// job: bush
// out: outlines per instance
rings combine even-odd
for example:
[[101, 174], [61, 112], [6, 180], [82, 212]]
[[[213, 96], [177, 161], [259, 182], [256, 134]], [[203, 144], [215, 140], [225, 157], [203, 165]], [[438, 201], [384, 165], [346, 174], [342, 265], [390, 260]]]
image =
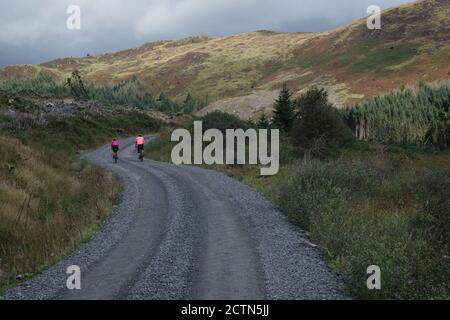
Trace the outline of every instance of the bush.
[[205, 131], [209, 129], [217, 129], [224, 133], [226, 132], [226, 129], [241, 129], [246, 130], [252, 127], [249, 122], [242, 120], [236, 116], [225, 112], [219, 111], [215, 111], [210, 113], [209, 113], [204, 116], [200, 119], [203, 123], [203, 130]]
[[73, 70], [71, 77], [67, 79], [65, 86], [69, 87], [72, 95], [76, 100], [80, 100], [83, 101], [88, 100], [89, 96], [89, 94], [85, 87], [84, 83], [81, 77], [81, 76], [77, 70], [75, 70], [74, 72]]
[[269, 129], [271, 126], [270, 120], [266, 115], [264, 112], [260, 117], [257, 122], [257, 126], [262, 129]]
[[373, 168], [368, 168], [361, 162], [356, 163], [341, 161], [326, 163], [316, 160], [304, 160], [293, 165], [291, 178], [287, 180], [280, 186], [279, 202], [282, 209], [294, 223], [307, 230], [311, 230], [311, 223], [315, 220], [322, 210], [324, 199], [331, 199], [339, 196], [354, 198], [365, 193], [368, 189], [373, 189], [377, 173]]
[[[120, 110], [116, 110], [114, 115], [106, 113], [88, 113], [80, 114], [70, 117], [53, 119], [44, 126], [37, 127], [24, 137], [24, 141], [28, 143], [33, 142], [42, 144], [50, 149], [63, 151], [68, 154], [72, 154], [79, 149], [88, 149], [110, 140], [113, 136], [117, 136], [120, 129], [122, 136], [129, 136], [145, 132], [156, 132], [160, 127], [160, 122], [142, 112]], [[60, 134], [64, 131], [64, 135]]]
[[[450, 298], [450, 260], [444, 256], [448, 255], [449, 213], [448, 186], [450, 179], [449, 174], [418, 172], [411, 170], [384, 170], [370, 161], [357, 161], [339, 160], [327, 163], [316, 160], [309, 161], [304, 160], [291, 168], [290, 178], [282, 181], [276, 201], [292, 222], [310, 231], [312, 240], [320, 245], [323, 253], [332, 266], [345, 276], [349, 289], [358, 297], [364, 298], [421, 299], [446, 298]], [[366, 270], [369, 265], [379, 265], [382, 271], [382, 290], [367, 291], [366, 283], [367, 277]]]
[[352, 135], [349, 129], [341, 119], [334, 108], [328, 101], [327, 93], [324, 89], [320, 89], [313, 87], [300, 97], [295, 103], [295, 107], [297, 111], [297, 117], [293, 126], [292, 135], [298, 146], [309, 148], [314, 147], [324, 149], [336, 146], [340, 146], [345, 144], [352, 140]]

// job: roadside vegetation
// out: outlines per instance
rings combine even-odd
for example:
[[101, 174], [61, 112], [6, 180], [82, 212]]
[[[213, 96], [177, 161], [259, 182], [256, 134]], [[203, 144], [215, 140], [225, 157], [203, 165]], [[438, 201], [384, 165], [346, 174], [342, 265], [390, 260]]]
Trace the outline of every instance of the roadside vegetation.
[[[222, 128], [226, 118], [226, 126], [239, 127], [279, 128], [282, 133], [280, 151], [282, 166], [278, 175], [270, 177], [260, 177], [258, 168], [247, 166], [227, 166], [213, 165], [208, 168], [220, 170], [263, 193], [278, 206], [292, 222], [309, 233], [311, 242], [317, 244], [328, 263], [344, 277], [349, 291], [357, 298], [372, 299], [450, 299], [450, 285], [450, 152], [442, 142], [449, 127], [444, 110], [449, 103], [448, 88], [432, 88], [422, 85], [417, 93], [403, 91], [374, 99], [381, 108], [356, 106], [344, 111], [337, 111], [328, 101], [326, 91], [313, 87], [296, 100], [292, 100], [286, 88], [281, 91], [272, 115], [263, 115], [257, 123], [245, 122], [231, 115], [216, 112], [202, 118], [209, 127]], [[349, 113], [362, 109], [369, 123], [384, 123], [393, 129], [384, 133], [388, 140], [369, 139], [361, 140], [355, 138], [354, 127], [346, 125]], [[170, 134], [168, 130], [152, 147], [151, 156], [157, 160], [170, 161]], [[436, 139], [409, 139], [418, 119], [428, 121], [425, 132], [437, 127]], [[374, 264], [381, 268], [382, 290], [367, 290], [367, 268]], [[439, 118], [423, 117], [422, 110], [428, 110], [433, 115], [435, 109], [440, 110]], [[404, 116], [399, 119], [393, 116], [397, 112]], [[407, 111], [400, 111], [403, 105]], [[402, 126], [411, 130], [401, 130]]]
[[73, 251], [82, 243], [87, 241], [109, 212], [119, 190], [118, 186], [111, 175], [90, 166], [78, 159], [79, 155], [84, 151], [110, 141], [112, 136], [129, 136], [137, 133], [158, 131], [160, 123], [139, 109], [114, 108], [101, 106], [91, 108], [81, 102], [76, 105], [76, 112], [51, 116], [42, 121], [41, 104], [34, 94], [15, 94], [11, 92], [0, 91], [0, 275], [0, 292], [5, 289], [25, 280], [58, 261], [65, 255]]
[[96, 85], [91, 82], [84, 82], [79, 72], [76, 69], [69, 78], [64, 82], [59, 82], [50, 76], [39, 74], [35, 77], [27, 79], [14, 79], [0, 80], [0, 89], [11, 93], [44, 96], [55, 98], [61, 98], [72, 97], [78, 100], [91, 100], [96, 101], [113, 106], [132, 106], [143, 110], [147, 110], [151, 109], [169, 113], [184, 113], [189, 114], [200, 109], [205, 106], [192, 95], [188, 93], [183, 101], [177, 102], [171, 98], [163, 91], [156, 96], [147, 90], [145, 88], [141, 81], [134, 77], [114, 85]]
[[43, 268], [56, 262], [83, 242], [88, 240], [91, 234], [107, 214], [116, 196], [118, 189], [111, 176], [79, 162], [72, 161], [65, 163], [60, 162], [66, 156], [49, 152], [41, 147], [28, 146], [15, 138], [0, 136], [0, 180], [0, 291], [30, 277]]

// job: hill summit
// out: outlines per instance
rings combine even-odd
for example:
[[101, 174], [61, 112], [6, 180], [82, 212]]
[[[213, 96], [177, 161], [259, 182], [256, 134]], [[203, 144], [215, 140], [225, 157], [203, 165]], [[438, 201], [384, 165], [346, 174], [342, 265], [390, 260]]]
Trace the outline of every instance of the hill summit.
[[268, 31], [260, 31], [221, 37], [198, 36], [179, 40], [148, 43], [140, 47], [123, 51], [79, 58], [64, 58], [37, 65], [21, 65], [6, 67], [0, 71], [0, 78], [31, 77], [41, 73], [63, 80], [76, 68], [87, 79], [100, 84], [115, 83], [136, 76], [150, 92], [157, 94], [162, 91], [181, 100], [189, 93], [210, 104], [204, 111], [222, 109], [235, 113], [244, 118], [248, 117], [270, 107], [280, 87], [285, 83], [296, 94], [313, 84], [326, 87], [334, 103], [339, 106], [355, 103], [400, 87], [422, 81], [429, 82], [450, 78], [450, 0], [421, 0], [382, 12], [382, 30], [368, 30], [365, 18], [330, 31], [317, 33], [280, 33]]

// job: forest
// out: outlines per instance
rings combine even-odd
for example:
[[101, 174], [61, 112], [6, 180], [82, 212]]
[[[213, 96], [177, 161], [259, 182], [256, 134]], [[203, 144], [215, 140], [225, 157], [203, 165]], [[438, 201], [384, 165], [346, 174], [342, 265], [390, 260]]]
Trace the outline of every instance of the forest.
[[434, 145], [444, 148], [450, 146], [450, 89], [447, 85], [434, 86], [421, 83], [416, 90], [403, 88], [387, 95], [373, 98], [364, 103], [340, 110], [340, 112], [344, 120], [359, 139], [387, 144], [428, 145]]

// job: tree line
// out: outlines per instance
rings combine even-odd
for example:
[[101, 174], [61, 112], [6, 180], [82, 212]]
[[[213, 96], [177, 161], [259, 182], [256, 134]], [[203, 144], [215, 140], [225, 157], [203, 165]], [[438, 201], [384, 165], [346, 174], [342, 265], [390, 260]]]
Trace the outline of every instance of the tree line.
[[340, 111], [344, 120], [359, 139], [389, 144], [433, 145], [447, 148], [450, 144], [450, 88], [445, 85], [434, 87], [421, 83], [416, 91], [403, 88], [399, 91], [395, 91], [385, 96], [373, 98], [364, 103], [355, 105]]
[[259, 120], [258, 125], [265, 128], [278, 128], [299, 145], [305, 147], [311, 147], [315, 145], [329, 146], [337, 146], [350, 140], [348, 132], [360, 140], [373, 141], [385, 144], [429, 145], [443, 147], [450, 147], [450, 88], [446, 85], [435, 87], [421, 83], [417, 90], [403, 88], [384, 96], [372, 98], [366, 102], [342, 109], [336, 109], [328, 100], [327, 92], [317, 87], [313, 87], [309, 89], [297, 99], [293, 100], [288, 89], [284, 86], [275, 102], [272, 118], [268, 118], [264, 113]]
[[113, 85], [97, 85], [92, 82], [87, 82], [83, 80], [79, 72], [76, 69], [64, 83], [59, 82], [50, 76], [39, 73], [36, 77], [28, 79], [10, 79], [0, 81], [0, 88], [6, 91], [16, 93], [26, 93], [41, 96], [47, 96], [61, 98], [70, 96], [77, 100], [93, 100], [112, 105], [131, 105], [141, 109], [152, 109], [164, 112], [177, 113], [192, 113], [204, 107], [204, 103], [197, 100], [191, 93], [187, 93], [186, 98], [180, 103], [171, 98], [163, 91], [156, 96], [149, 92], [138, 78], [134, 76], [132, 78], [125, 80]]
[[297, 99], [292, 99], [292, 95], [285, 85], [274, 104], [274, 109], [271, 119], [264, 114], [259, 118], [258, 126], [264, 128], [276, 128], [280, 130], [283, 136], [293, 142], [294, 145], [317, 153], [318, 155], [332, 147], [343, 145], [354, 139], [351, 132], [342, 120], [338, 112], [329, 101], [327, 92], [323, 89], [315, 86], [309, 89]]

